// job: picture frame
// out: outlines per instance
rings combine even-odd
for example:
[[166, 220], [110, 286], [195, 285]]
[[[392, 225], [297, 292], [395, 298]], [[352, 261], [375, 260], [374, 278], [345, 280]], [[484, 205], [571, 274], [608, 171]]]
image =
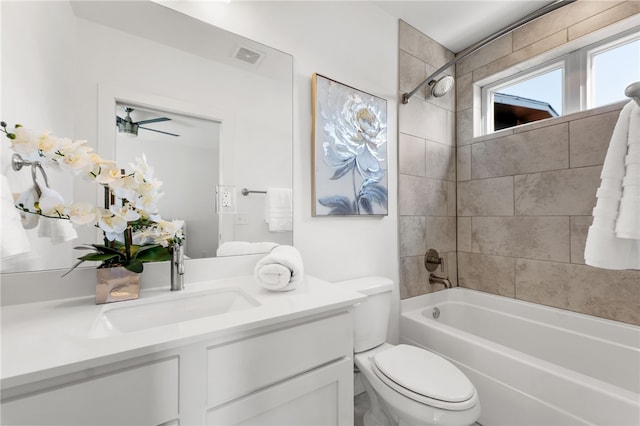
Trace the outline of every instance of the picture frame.
[[312, 112], [313, 116], [312, 131], [312, 216], [388, 216], [388, 193], [387, 100], [336, 81], [315, 72], [312, 77]]

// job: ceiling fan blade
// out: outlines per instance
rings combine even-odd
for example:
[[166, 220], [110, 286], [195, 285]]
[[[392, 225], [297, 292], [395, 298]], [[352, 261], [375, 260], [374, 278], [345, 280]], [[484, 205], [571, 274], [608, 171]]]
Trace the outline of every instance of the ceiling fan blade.
[[116, 116], [116, 123], [124, 122], [126, 120], [122, 118], [123, 117]]
[[143, 129], [160, 133], [172, 136], [176, 136], [176, 137], [180, 136], [180, 135], [167, 132], [153, 129], [140, 126], [138, 127], [141, 129]]
[[135, 123], [139, 124], [146, 124], [158, 122], [169, 121], [172, 119], [165, 117], [160, 117], [158, 118], [150, 119], [146, 120], [142, 120]]

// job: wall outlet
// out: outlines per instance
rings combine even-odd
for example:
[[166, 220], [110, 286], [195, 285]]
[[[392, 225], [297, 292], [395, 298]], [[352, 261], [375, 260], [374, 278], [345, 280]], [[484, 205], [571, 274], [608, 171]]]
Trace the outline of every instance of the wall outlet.
[[222, 207], [231, 207], [232, 205], [231, 196], [231, 192], [227, 191], [223, 191], [222, 194]]
[[235, 224], [238, 225], [248, 225], [249, 223], [249, 217], [248, 213], [239, 213], [235, 215]]

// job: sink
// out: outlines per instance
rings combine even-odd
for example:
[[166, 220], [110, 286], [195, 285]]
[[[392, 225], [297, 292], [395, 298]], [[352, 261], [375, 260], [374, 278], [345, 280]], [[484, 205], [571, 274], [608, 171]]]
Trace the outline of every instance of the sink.
[[91, 337], [105, 337], [138, 331], [161, 326], [234, 312], [260, 306], [258, 302], [240, 290], [233, 288], [225, 288], [213, 290], [177, 294], [171, 293], [155, 298], [138, 300], [131, 302], [120, 302], [128, 304], [124, 306], [110, 306], [101, 312], [91, 332]]

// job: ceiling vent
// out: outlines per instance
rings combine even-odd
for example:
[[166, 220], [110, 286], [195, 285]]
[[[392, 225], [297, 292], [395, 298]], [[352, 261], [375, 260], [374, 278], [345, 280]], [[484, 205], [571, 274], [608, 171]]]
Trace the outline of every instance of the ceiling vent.
[[264, 54], [263, 53], [249, 48], [245, 46], [239, 46], [235, 51], [233, 56], [237, 59], [244, 62], [254, 65], [260, 63], [263, 58]]

